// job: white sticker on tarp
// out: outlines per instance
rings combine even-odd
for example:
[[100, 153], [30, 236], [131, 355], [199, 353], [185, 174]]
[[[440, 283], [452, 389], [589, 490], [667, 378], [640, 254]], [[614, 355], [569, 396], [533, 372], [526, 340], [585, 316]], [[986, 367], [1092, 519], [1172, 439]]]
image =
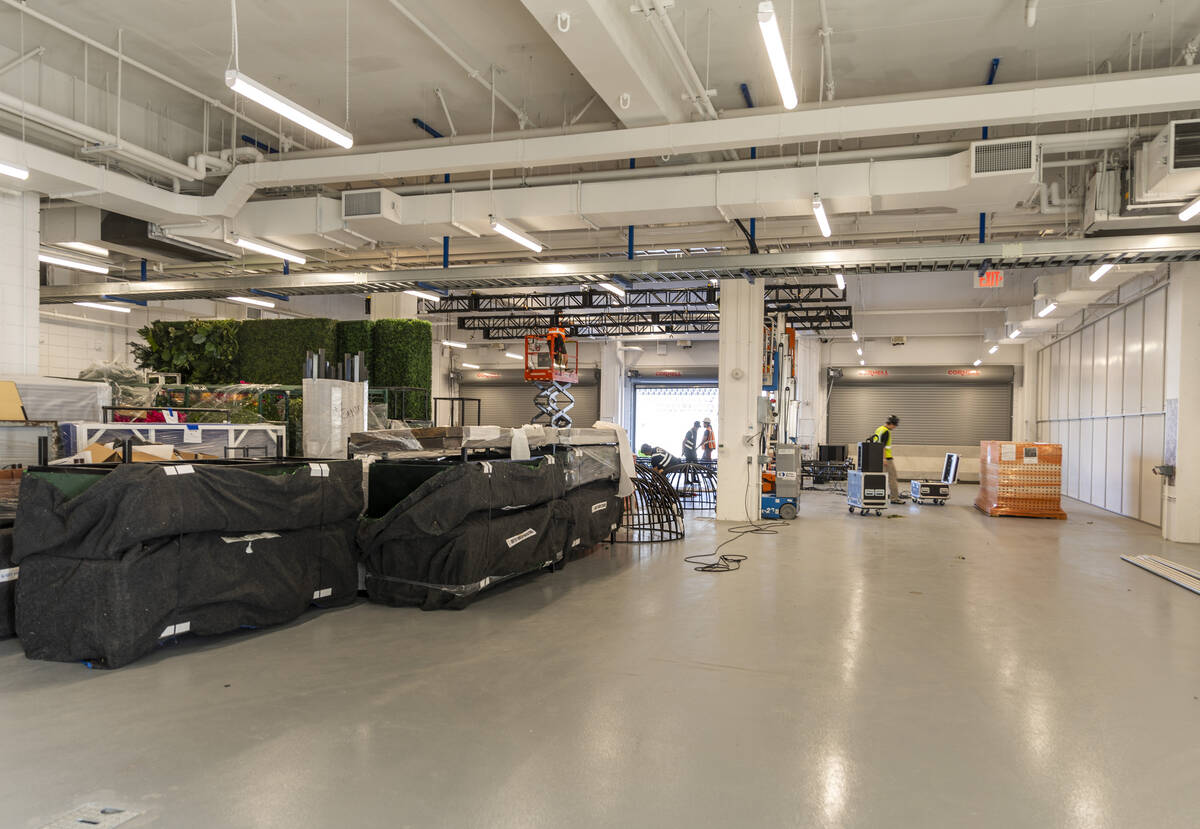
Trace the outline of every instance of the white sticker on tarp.
[[581, 545], [582, 541], [582, 539], [581, 538], [577, 538], [572, 541], [572, 547], [576, 547]]
[[547, 465], [554, 465], [556, 462], [555, 458], [551, 455], [545, 455], [544, 457], [546, 461]]
[[1016, 461], [1016, 445], [1009, 443], [1005, 443], [1000, 445], [1000, 461]]
[[259, 532], [238, 536], [222, 536], [221, 540], [226, 543], [231, 543], [250, 542], [258, 540], [274, 538], [279, 538], [280, 534], [273, 532]]
[[309, 465], [311, 477], [329, 477], [329, 468], [327, 464], [321, 463], [310, 463]]
[[482, 461], [481, 460], [480, 465], [484, 474], [488, 475], [492, 475], [492, 465], [490, 462]]
[[8, 568], [0, 569], [0, 583], [10, 582], [18, 579], [19, 575], [19, 567]]
[[332, 588], [317, 589], [313, 594], [313, 599], [317, 599], [330, 597], [332, 594]]
[[617, 530], [618, 525], [614, 523], [610, 526], [610, 530], [613, 531]]
[[202, 436], [199, 424], [186, 424], [183, 436], [183, 444], [198, 444], [202, 442]]
[[191, 474], [195, 471], [193, 466], [189, 464], [180, 464], [176, 465], [162, 467], [166, 475], [182, 475]]
[[160, 639], [183, 634], [190, 631], [190, 621], [185, 621], [176, 624], [167, 626], [160, 635]]
[[605, 510], [608, 505], [608, 501], [603, 501], [594, 504], [591, 508], [591, 512], [594, 514]]
[[510, 549], [522, 542], [537, 535], [537, 532], [532, 527], [519, 534], [506, 539], [506, 544]]

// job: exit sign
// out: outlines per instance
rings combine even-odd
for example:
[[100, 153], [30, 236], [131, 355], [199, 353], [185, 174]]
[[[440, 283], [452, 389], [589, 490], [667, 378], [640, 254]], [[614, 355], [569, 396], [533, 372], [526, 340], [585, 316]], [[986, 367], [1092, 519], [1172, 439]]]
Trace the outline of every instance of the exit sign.
[[1001, 270], [988, 270], [983, 273], [978, 275], [976, 279], [976, 288], [995, 288], [1002, 287], [1004, 283], [1004, 272]]

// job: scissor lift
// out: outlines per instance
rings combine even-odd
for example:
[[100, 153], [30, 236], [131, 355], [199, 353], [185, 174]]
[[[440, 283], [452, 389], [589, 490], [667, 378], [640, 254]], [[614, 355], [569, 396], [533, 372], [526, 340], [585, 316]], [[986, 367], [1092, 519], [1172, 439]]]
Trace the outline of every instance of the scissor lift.
[[568, 428], [572, 426], [573, 420], [569, 413], [576, 402], [569, 388], [578, 381], [578, 342], [566, 340], [566, 330], [552, 327], [545, 336], [526, 336], [525, 341], [525, 356], [524, 377], [538, 389], [534, 402], [539, 412], [532, 418], [532, 423], [544, 423], [553, 427]]

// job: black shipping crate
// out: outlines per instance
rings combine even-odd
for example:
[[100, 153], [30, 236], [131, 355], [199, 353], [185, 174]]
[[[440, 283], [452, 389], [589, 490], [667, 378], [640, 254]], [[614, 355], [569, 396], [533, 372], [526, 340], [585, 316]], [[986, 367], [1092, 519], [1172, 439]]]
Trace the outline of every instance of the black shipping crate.
[[15, 634], [15, 624], [14, 611], [16, 583], [20, 569], [12, 562], [13, 544], [13, 532], [10, 520], [0, 518], [0, 638], [8, 638]]
[[614, 482], [602, 482], [582, 486], [568, 493], [565, 500], [571, 512], [570, 525], [566, 547], [566, 556], [568, 560], [579, 557], [595, 545], [611, 537], [622, 521], [624, 500], [616, 495], [618, 484]]

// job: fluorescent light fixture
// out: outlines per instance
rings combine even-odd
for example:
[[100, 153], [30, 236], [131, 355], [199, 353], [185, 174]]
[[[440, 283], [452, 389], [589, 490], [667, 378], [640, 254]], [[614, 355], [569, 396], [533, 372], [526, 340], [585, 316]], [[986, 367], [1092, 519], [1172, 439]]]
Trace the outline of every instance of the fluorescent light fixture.
[[123, 313], [130, 313], [132, 309], [122, 306], [82, 301], [73, 303], [75, 305], [88, 308]]
[[860, 347], [856, 349], [857, 353], [858, 356], [862, 357], [863, 355], [863, 349]]
[[758, 3], [757, 18], [764, 43], [785, 109], [792, 110], [798, 105], [798, 99], [783, 44], [777, 18], [772, 1]]
[[0, 174], [21, 180], [26, 180], [29, 176], [29, 170], [23, 167], [13, 164], [4, 162], [0, 162]]
[[39, 253], [38, 257], [38, 261], [43, 263], [50, 264], [72, 269], [107, 275], [110, 270], [104, 266]]
[[1051, 302], [1036, 314], [1040, 318], [1044, 318], [1055, 311], [1057, 307], [1057, 303]]
[[241, 248], [297, 264], [306, 264], [306, 257], [284, 248], [256, 240], [248, 239], [244, 237], [236, 236], [231, 239], [232, 243]]
[[1105, 263], [1107, 264], [1100, 265], [1089, 277], [1090, 282], [1095, 282], [1102, 278], [1106, 274], [1113, 269], [1114, 264]]
[[982, 359], [977, 359], [973, 362], [973, 366], [977, 367], [981, 365], [982, 363]]
[[644, 350], [641, 346], [633, 345], [623, 345], [619, 347], [619, 350], [630, 351], [636, 351], [640, 352]]
[[462, 362], [462, 367], [472, 369], [476, 369], [476, 370], [480, 369], [480, 365], [475, 364], [466, 362]]
[[409, 290], [404, 290], [404, 293], [415, 297], [433, 302], [439, 302], [441, 298], [440, 296], [435, 294], [417, 290], [407, 289]]
[[859, 336], [856, 331], [857, 330], [852, 330], [851, 333], [852, 341], [857, 342], [859, 341]]
[[275, 308], [275, 303], [265, 300], [255, 298], [234, 296], [229, 296], [225, 298], [230, 301], [267, 308]]
[[533, 238], [511, 228], [493, 217], [490, 222], [490, 226], [494, 231], [527, 248], [536, 253], [540, 253], [545, 248], [542, 244]]
[[505, 352], [505, 356], [513, 359], [520, 360], [524, 360], [524, 356], [511, 352]]
[[110, 253], [109, 249], [87, 243], [73, 241], [69, 242], [55, 243], [61, 246], [70, 248], [85, 253], [101, 257], [107, 257]]
[[861, 359], [859, 361], [859, 365], [861, 366], [865, 366], [865, 360]]
[[843, 273], [836, 273], [835, 276], [837, 286], [839, 290], [844, 290], [846, 285]]
[[353, 146], [353, 137], [350, 133], [250, 78], [237, 70], [227, 70], [225, 74], [225, 83], [234, 92], [260, 104], [310, 131], [315, 133], [344, 148], [348, 149]]
[[608, 282], [603, 282], [598, 285], [605, 290], [621, 298], [624, 298], [626, 293], [624, 289], [614, 283]]
[[988, 350], [988, 354], [994, 354], [998, 351], [1000, 346], [997, 344], [993, 344]]
[[823, 237], [827, 238], [831, 236], [831, 229], [826, 212], [819, 194], [814, 194], [812, 201], [813, 212]]
[[[1179, 213], [1178, 217], [1181, 222], [1185, 222], [1190, 220], [1200, 213], [1200, 196], [1192, 201]], [[4, 172], [1, 168], [0, 172]]]
[[1013, 330], [1013, 331], [1009, 333], [1009, 339], [1015, 339], [1021, 335], [1021, 329], [1018, 328]]
[[463, 342], [456, 341], [450, 340], [442, 340], [441, 342], [444, 346], [456, 348], [463, 349], [467, 348], [467, 344]]

